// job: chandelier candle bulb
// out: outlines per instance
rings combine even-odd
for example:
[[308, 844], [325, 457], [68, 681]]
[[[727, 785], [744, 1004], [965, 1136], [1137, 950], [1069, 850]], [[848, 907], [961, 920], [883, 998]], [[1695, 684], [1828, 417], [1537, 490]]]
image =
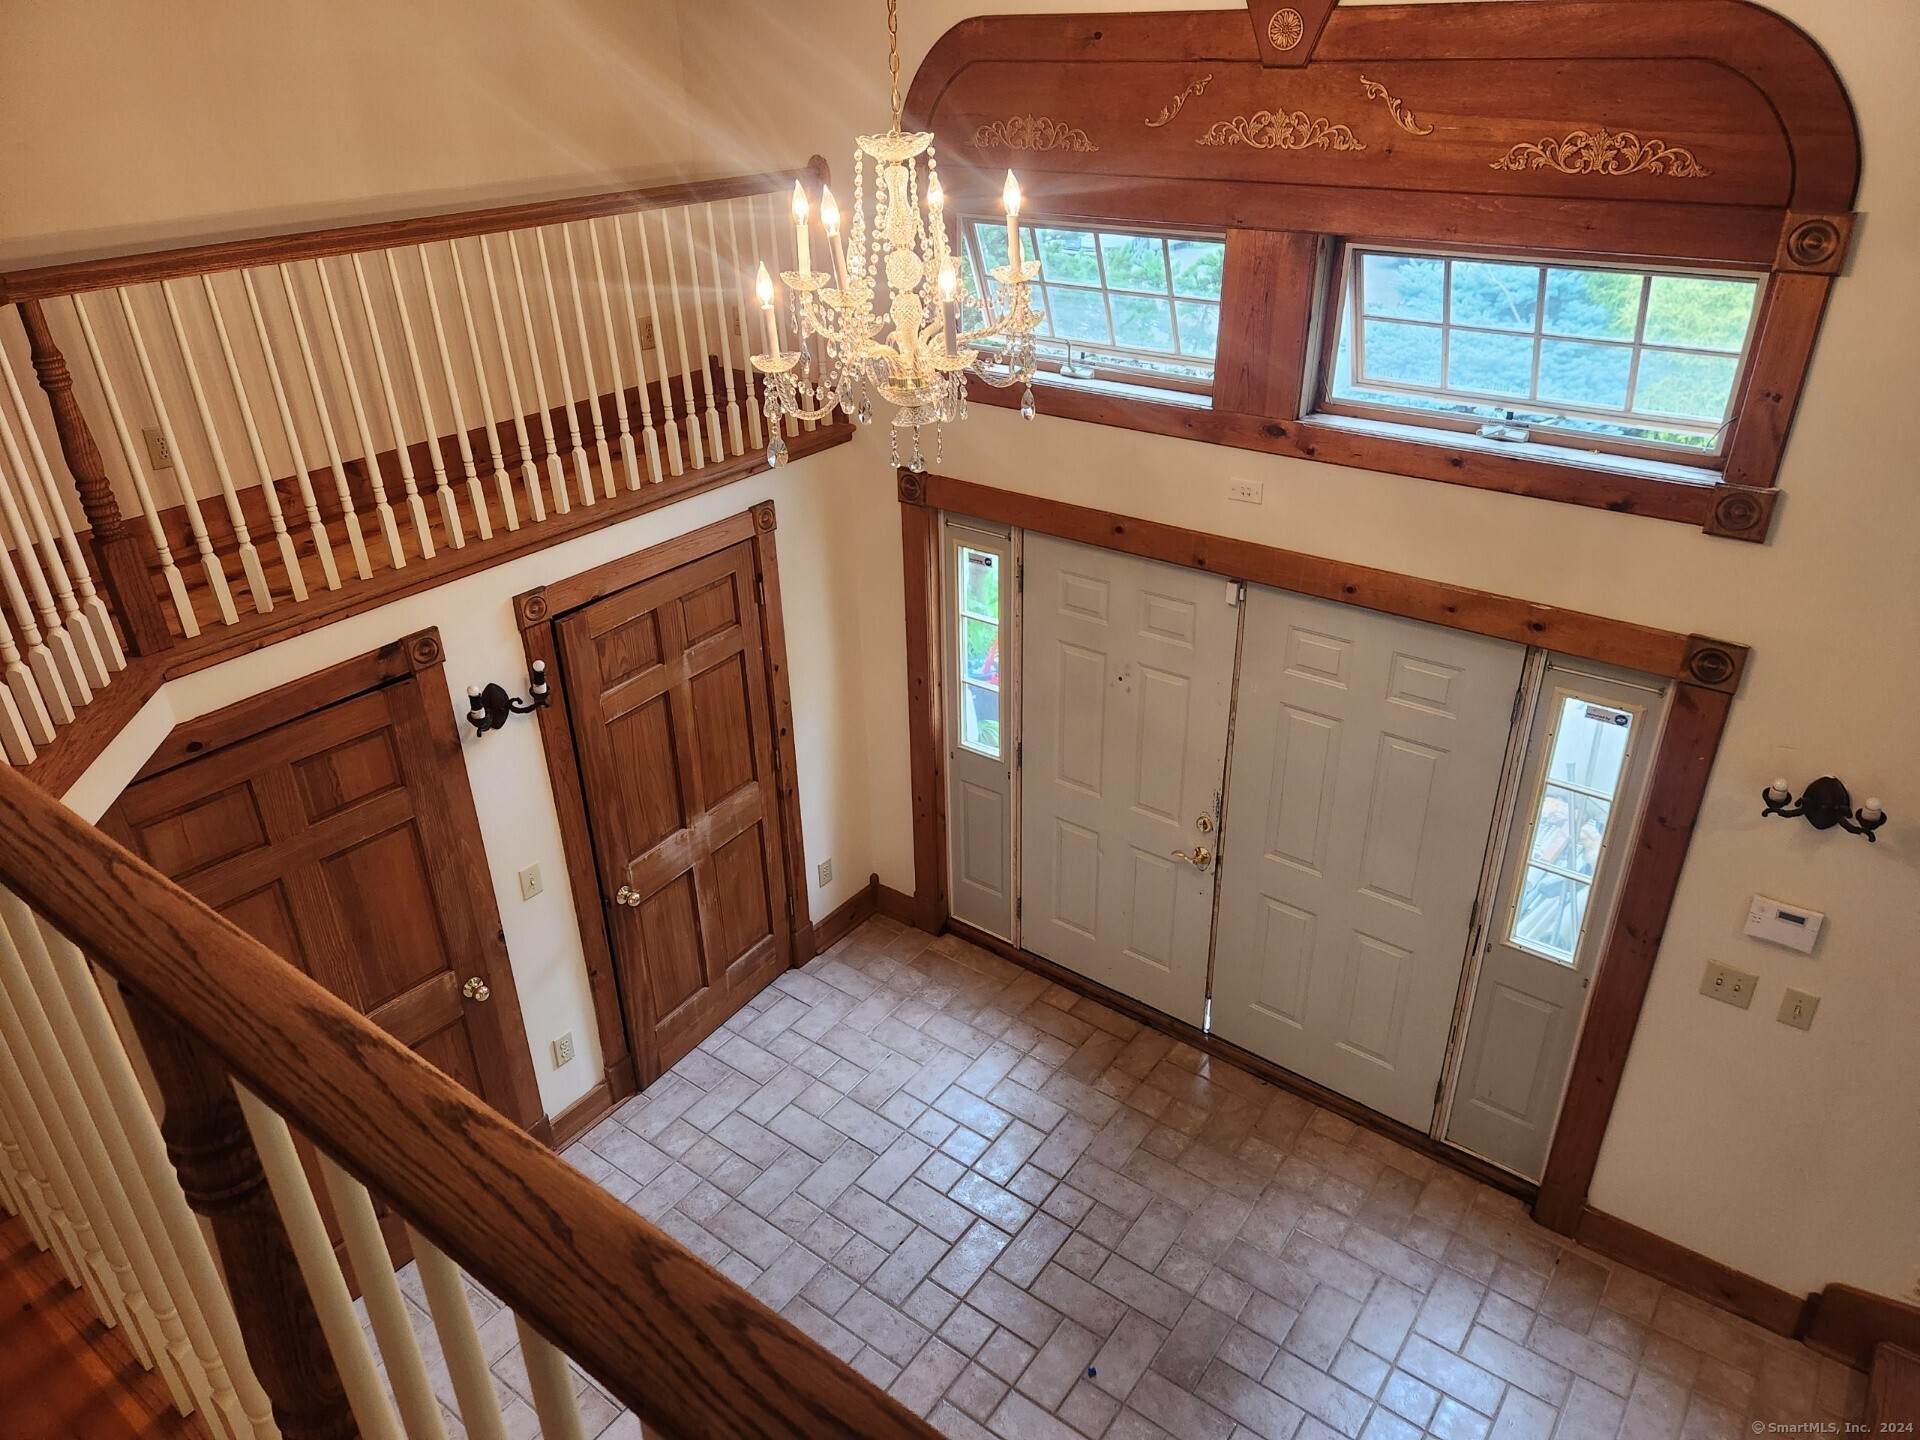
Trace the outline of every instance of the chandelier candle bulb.
[[774, 285], [764, 262], [759, 265], [756, 283], [756, 294], [762, 309], [770, 355], [778, 355], [779, 349], [774, 300]]
[[1022, 199], [1021, 191], [1014, 173], [1009, 169], [1003, 189], [1003, 199], [1007, 213], [1010, 268], [1016, 280], [1023, 264], [1018, 220]]
[[842, 291], [848, 289], [847, 264], [841, 230], [839, 209], [830, 189], [823, 188], [821, 203], [821, 222], [830, 243], [837, 284]]
[[797, 261], [796, 268], [802, 275], [811, 271], [809, 221], [809, 202], [802, 183], [796, 179], [794, 190], [792, 209], [796, 230]]
[[939, 285], [942, 302], [944, 347], [947, 354], [952, 356], [957, 350], [956, 338], [958, 301], [958, 279], [954, 263], [950, 259], [940, 268]]

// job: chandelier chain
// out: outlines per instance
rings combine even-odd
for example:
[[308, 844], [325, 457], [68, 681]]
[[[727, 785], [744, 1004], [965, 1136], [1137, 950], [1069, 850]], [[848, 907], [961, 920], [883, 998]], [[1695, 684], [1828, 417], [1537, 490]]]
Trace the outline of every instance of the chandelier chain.
[[899, 84], [900, 62], [898, 39], [898, 0], [887, 0], [887, 13], [893, 130], [898, 133], [902, 128], [903, 110]]

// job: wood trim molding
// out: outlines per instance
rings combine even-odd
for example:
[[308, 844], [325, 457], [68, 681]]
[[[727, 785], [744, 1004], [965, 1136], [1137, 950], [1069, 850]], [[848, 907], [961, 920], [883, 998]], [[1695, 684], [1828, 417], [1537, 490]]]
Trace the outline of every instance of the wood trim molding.
[[878, 912], [880, 881], [877, 873], [870, 875], [869, 882], [814, 925], [816, 954], [824, 954]]
[[1802, 1334], [1804, 1320], [1816, 1303], [1815, 1297], [1798, 1296], [1725, 1265], [1660, 1236], [1601, 1211], [1586, 1206], [1573, 1233], [1580, 1243], [1607, 1257], [1626, 1263], [1691, 1295], [1784, 1336], [1793, 1337]]
[[1830, 1284], [1811, 1299], [1811, 1308], [1802, 1338], [1812, 1348], [1864, 1370], [1871, 1366], [1875, 1350], [1884, 1343], [1920, 1353], [1920, 1306], [1844, 1284]]
[[[774, 502], [770, 501], [575, 575], [520, 593], [512, 602], [526, 660], [544, 662], [551, 677], [562, 674], [555, 626], [563, 617], [594, 602], [742, 542], [752, 542], [759, 588], [769, 698], [773, 709], [783, 859], [792, 905], [790, 931], [795, 965], [812, 959], [817, 938], [810, 916], [790, 687], [776, 549], [777, 515]], [[606, 899], [601, 893], [584, 786], [564, 684], [553, 683], [551, 702], [538, 712], [538, 725], [556, 810], [604, 1063], [604, 1083], [613, 1102], [636, 1092], [651, 1079], [652, 1058], [628, 1036], [607, 922]]]
[[554, 1151], [563, 1151], [581, 1138], [615, 1108], [616, 1103], [609, 1083], [603, 1078], [594, 1083], [588, 1092], [564, 1107], [548, 1121], [548, 1134], [543, 1139]]
[[944, 894], [947, 842], [944, 817], [922, 798], [942, 795], [941, 676], [926, 637], [937, 634], [940, 572], [937, 516], [941, 510], [1033, 530], [1096, 546], [1659, 675], [1678, 682], [1649, 781], [1648, 798], [1569, 1079], [1556, 1136], [1535, 1202], [1536, 1220], [1571, 1235], [1580, 1219], [1712, 764], [1748, 651], [1746, 647], [1365, 567], [940, 476], [900, 474], [907, 615], [910, 758], [915, 805], [915, 924], [932, 932], [953, 924]]

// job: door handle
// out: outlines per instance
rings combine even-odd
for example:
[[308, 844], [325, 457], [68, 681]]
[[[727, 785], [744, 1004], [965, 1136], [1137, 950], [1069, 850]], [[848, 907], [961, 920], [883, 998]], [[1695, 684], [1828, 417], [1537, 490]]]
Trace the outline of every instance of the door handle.
[[1211, 862], [1213, 857], [1210, 849], [1203, 845], [1196, 845], [1191, 852], [1176, 850], [1170, 852], [1173, 857], [1187, 862], [1196, 868], [1204, 870]]
[[491, 992], [489, 986], [483, 978], [476, 976], [468, 979], [462, 987], [462, 994], [466, 999], [483, 1003], [490, 999]]
[[633, 908], [640, 907], [643, 898], [641, 894], [628, 885], [623, 884], [616, 893], [615, 900], [618, 905]]

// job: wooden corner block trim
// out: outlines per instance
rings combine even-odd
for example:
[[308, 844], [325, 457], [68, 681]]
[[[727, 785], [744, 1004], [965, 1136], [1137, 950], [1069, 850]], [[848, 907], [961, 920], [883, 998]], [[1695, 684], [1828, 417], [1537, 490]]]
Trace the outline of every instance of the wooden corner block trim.
[[1717, 487], [1703, 530], [1709, 535], [1763, 544], [1768, 540], [1781, 492], [1779, 488], [1724, 484]]
[[915, 472], [901, 467], [896, 473], [899, 503], [911, 505], [925, 505], [927, 501], [927, 478], [924, 472]]
[[1826, 215], [1789, 211], [1783, 222], [1779, 247], [1772, 267], [1777, 271], [1833, 275], [1841, 273], [1849, 255], [1857, 217], [1852, 213]]
[[1683, 664], [1683, 678], [1690, 683], [1729, 694], [1737, 692], [1749, 651], [1746, 646], [1692, 634], [1688, 638]]

